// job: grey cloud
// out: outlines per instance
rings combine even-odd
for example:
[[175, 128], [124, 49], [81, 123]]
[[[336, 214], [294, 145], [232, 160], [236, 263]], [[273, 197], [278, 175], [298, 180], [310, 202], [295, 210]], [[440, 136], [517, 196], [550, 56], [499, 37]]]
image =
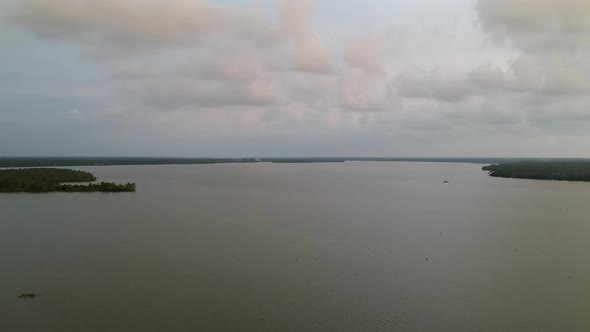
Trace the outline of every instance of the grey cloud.
[[590, 127], [590, 112], [588, 112], [588, 105], [590, 105], [590, 98], [586, 96], [578, 96], [573, 98], [561, 99], [555, 99], [550, 96], [546, 96], [525, 109], [527, 120], [533, 127], [543, 130], [559, 133], [576, 135], [585, 134]]
[[346, 46], [344, 50], [344, 56], [343, 58], [346, 64], [353, 68], [362, 70], [369, 74], [383, 74], [386, 69], [385, 53], [384, 40], [377, 35], [372, 34], [367, 36], [350, 41]]
[[[320, 36], [311, 29], [310, 23], [315, 13], [315, 0], [281, 0], [277, 20], [272, 19], [252, 10], [216, 4], [206, 0], [171, 2], [160, 0], [149, 1], [125, 0], [88, 1], [84, 0], [55, 0], [50, 3], [43, 0], [24, 0], [16, 3], [8, 13], [10, 20], [31, 31], [40, 39], [70, 42], [80, 47], [83, 59], [97, 61], [107, 60], [108, 79], [130, 81], [192, 77], [202, 79], [246, 82], [266, 80], [265, 76], [274, 71], [286, 71], [316, 74], [336, 74], [338, 70], [338, 59], [326, 45]], [[158, 50], [167, 50], [169, 57], [189, 59], [177, 61], [185, 64], [176, 69], [156, 69], [158, 62], [167, 61], [156, 58]], [[138, 56], [129, 60], [130, 55]]]
[[194, 62], [182, 67], [178, 73], [179, 75], [186, 74], [203, 79], [229, 81], [245, 82], [249, 81], [262, 79], [265, 74], [265, 69], [261, 58], [249, 52], [241, 52], [238, 54], [227, 56], [222, 56], [212, 62], [208, 61], [198, 62]]
[[279, 11], [281, 22], [283, 32], [287, 35], [300, 35], [308, 33], [309, 25], [315, 13], [316, 7], [316, 0], [299, 0], [295, 1], [291, 0], [280, 0], [279, 7]]
[[502, 66], [486, 65], [476, 68], [469, 77], [482, 91], [496, 91], [505, 99], [512, 101], [512, 109], [516, 112], [525, 114], [527, 123], [540, 130], [559, 131], [564, 133], [586, 127], [590, 122], [588, 108], [590, 101], [585, 97], [590, 91], [590, 2], [583, 0], [479, 0], [476, 9], [485, 31], [506, 45], [512, 45], [521, 54], [515, 59]]
[[435, 69], [429, 70], [418, 68], [403, 72], [394, 80], [393, 84], [401, 98], [424, 98], [452, 103], [461, 101], [465, 99], [483, 97], [493, 99], [501, 95], [505, 98], [513, 97], [513, 95], [528, 95], [540, 98], [544, 96], [552, 96], [556, 98], [565, 97], [569, 98], [575, 95], [582, 95], [590, 92], [590, 82], [587, 78], [590, 71], [589, 64], [582, 61], [572, 61], [542, 57], [523, 55], [503, 65], [484, 63], [463, 74], [452, 70]]
[[91, 57], [94, 53], [99, 58], [110, 52], [116, 56], [161, 49], [168, 47], [186, 46], [210, 34], [233, 35], [240, 38], [249, 38], [261, 45], [274, 43], [280, 40], [277, 29], [267, 20], [248, 11], [236, 9], [230, 6], [218, 5], [205, 0], [166, 2], [162, 1], [114, 0], [88, 1], [80, 0], [54, 0], [50, 2], [43, 0], [23, 0], [10, 10], [8, 16], [10, 20], [29, 30], [42, 39], [72, 42], [89, 46], [85, 51]]
[[562, 95], [585, 93], [590, 92], [590, 82], [587, 75], [590, 71], [589, 64], [581, 61], [574, 62], [570, 62], [566, 59], [554, 59], [545, 57], [539, 58], [540, 57], [521, 56], [508, 64], [506, 68], [502, 68], [489, 64], [485, 64], [478, 67], [472, 71], [469, 78], [476, 84], [482, 88], [489, 89], [497, 89], [505, 92], [547, 94]]
[[333, 73], [335, 69], [334, 58], [330, 51], [318, 36], [310, 35], [302, 38], [297, 42], [295, 54], [295, 59], [296, 69], [306, 72], [321, 74], [328, 74]]
[[424, 98], [433, 99], [451, 102], [458, 101], [471, 95], [475, 92], [473, 86], [464, 78], [453, 72], [439, 69], [428, 70], [418, 69], [411, 71], [407, 71], [403, 73], [396, 79], [395, 84], [399, 94], [405, 98]]
[[384, 80], [380, 78], [376, 78], [361, 71], [352, 71], [343, 78], [340, 84], [340, 106], [346, 110], [355, 111], [380, 112], [395, 109], [397, 105], [389, 92], [389, 87]]
[[477, 7], [478, 12], [484, 27], [498, 38], [511, 40], [518, 47], [534, 52], [568, 52], [578, 50], [588, 50], [590, 43], [590, 2], [582, 0], [479, 0]]
[[333, 75], [308, 75], [304, 73], [287, 73], [289, 74], [279, 76], [277, 80], [281, 85], [282, 89], [289, 100], [306, 103], [311, 105], [319, 103], [328, 103], [333, 104], [337, 98], [336, 94], [340, 83], [340, 77]]
[[248, 107], [259, 107], [268, 106], [278, 102], [279, 98], [277, 91], [272, 82], [265, 81], [237, 82], [217, 82], [197, 80], [180, 80], [176, 79], [172, 81], [161, 80], [154, 82], [147, 82], [138, 88], [133, 86], [129, 94], [134, 95], [149, 107], [158, 107], [166, 110], [173, 109], [178, 109], [187, 107], [196, 108], [223, 107], [239, 106]]
[[333, 56], [322, 40], [321, 37], [313, 32], [310, 27], [312, 18], [315, 14], [317, 2], [316, 0], [301, 0], [295, 1], [281, 0], [279, 12], [283, 36], [292, 38], [294, 42], [294, 57], [295, 69], [305, 72], [324, 74], [333, 72], [334, 68], [334, 60]]
[[544, 85], [543, 73], [537, 68], [532, 68], [529, 64], [528, 69], [524, 75], [520, 75], [518, 68], [508, 65], [508, 68], [503, 68], [489, 63], [485, 63], [472, 70], [467, 79], [472, 82], [474, 86], [479, 87], [479, 91], [510, 93], [531, 93], [541, 91]]
[[518, 54], [512, 59], [503, 63], [497, 60], [461, 70], [451, 68], [447, 70], [437, 67], [430, 69], [415, 68], [410, 70], [403, 70], [391, 82], [393, 92], [401, 102], [400, 112], [402, 125], [413, 130], [455, 130], [462, 127], [479, 127], [483, 130], [510, 128], [514, 130], [567, 131], [568, 124], [576, 128], [586, 128], [590, 123], [588, 108], [590, 101], [585, 97], [590, 91], [590, 22], [590, 5], [587, 1], [523, 0], [478, 0], [476, 9], [484, 29], [498, 40], [504, 40], [503, 46], [512, 45]]
[[161, 78], [167, 74], [162, 69], [156, 69], [152, 66], [148, 64], [136, 64], [138, 63], [128, 64], [127, 63], [124, 65], [119, 65], [108, 68], [108, 72], [107, 77], [110, 80], [133, 81], [137, 81]]

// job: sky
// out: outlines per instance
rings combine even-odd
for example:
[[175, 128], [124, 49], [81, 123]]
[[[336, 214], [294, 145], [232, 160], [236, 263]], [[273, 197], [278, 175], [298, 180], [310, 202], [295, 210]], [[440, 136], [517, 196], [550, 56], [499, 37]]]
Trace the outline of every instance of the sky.
[[0, 156], [189, 156], [193, 157], [298, 156], [452, 157], [590, 157], [590, 0], [133, 0], [0, 0]]

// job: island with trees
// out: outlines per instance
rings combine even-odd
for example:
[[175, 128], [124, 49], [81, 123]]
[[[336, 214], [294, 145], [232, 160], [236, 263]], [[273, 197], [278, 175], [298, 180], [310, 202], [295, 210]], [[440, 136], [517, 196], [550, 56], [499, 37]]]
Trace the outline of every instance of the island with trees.
[[488, 171], [489, 175], [495, 177], [528, 179], [541, 180], [574, 181], [579, 181], [590, 182], [590, 161], [586, 160], [531, 160], [525, 161], [494, 164], [482, 167], [484, 171]]
[[0, 193], [7, 193], [24, 192], [35, 193], [58, 192], [134, 192], [137, 186], [133, 183], [120, 184], [105, 182], [95, 183], [96, 177], [92, 174], [88, 172], [78, 170], [51, 168], [22, 168], [20, 169], [6, 169], [0, 170]]

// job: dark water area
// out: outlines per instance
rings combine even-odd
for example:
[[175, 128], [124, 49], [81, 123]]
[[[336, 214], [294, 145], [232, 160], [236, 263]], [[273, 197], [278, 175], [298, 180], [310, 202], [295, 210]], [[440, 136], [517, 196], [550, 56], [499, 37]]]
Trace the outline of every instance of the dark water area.
[[[137, 193], [90, 193], [0, 194], [0, 331], [468, 331], [590, 331], [590, 288], [590, 184], [491, 178], [476, 164], [369, 162], [349, 162], [331, 164], [218, 164], [206, 165], [77, 167], [95, 174], [100, 181], [136, 182]], [[19, 299], [21, 293], [40, 293], [35, 299]]]

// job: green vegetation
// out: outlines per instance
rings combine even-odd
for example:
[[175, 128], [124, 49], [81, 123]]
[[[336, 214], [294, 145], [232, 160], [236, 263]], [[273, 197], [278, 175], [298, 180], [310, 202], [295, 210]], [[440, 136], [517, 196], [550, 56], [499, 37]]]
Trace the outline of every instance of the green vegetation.
[[0, 170], [0, 192], [30, 192], [34, 193], [49, 192], [131, 192], [135, 191], [136, 187], [134, 183], [120, 184], [101, 182], [102, 183], [79, 184], [70, 184], [68, 183], [87, 182], [96, 181], [96, 177], [91, 173], [77, 170], [49, 168], [30, 168], [28, 169], [10, 169]]
[[20, 294], [18, 297], [22, 299], [33, 299], [37, 297], [37, 295], [32, 293], [22, 293], [24, 294]]
[[68, 192], [135, 192], [137, 186], [133, 183], [119, 184], [104, 182], [98, 183], [93, 183], [85, 185], [73, 185], [67, 184], [61, 185], [61, 191]]
[[281, 163], [338, 163], [350, 161], [368, 161], [391, 162], [428, 162], [471, 163], [483, 164], [486, 163], [501, 163], [515, 161], [515, 159], [483, 158], [398, 158], [348, 157], [344, 158], [328, 157], [286, 158], [203, 158], [136, 157], [0, 157], [0, 167], [51, 167], [74, 166], [101, 166], [124, 165], [188, 165], [207, 164], [230, 163], [254, 163], [258, 162]]
[[192, 164], [236, 163], [242, 163], [257, 162], [256, 158], [168, 158], [146, 157], [0, 157], [0, 167], [51, 167], [74, 166], [102, 166], [125, 165], [151, 165]]
[[543, 180], [576, 181], [581, 181], [590, 182], [590, 161], [574, 160], [559, 160], [555, 161], [549, 160], [544, 161], [526, 161], [510, 163], [494, 164], [483, 167], [483, 170], [488, 171], [490, 176], [508, 178], [517, 178]]

